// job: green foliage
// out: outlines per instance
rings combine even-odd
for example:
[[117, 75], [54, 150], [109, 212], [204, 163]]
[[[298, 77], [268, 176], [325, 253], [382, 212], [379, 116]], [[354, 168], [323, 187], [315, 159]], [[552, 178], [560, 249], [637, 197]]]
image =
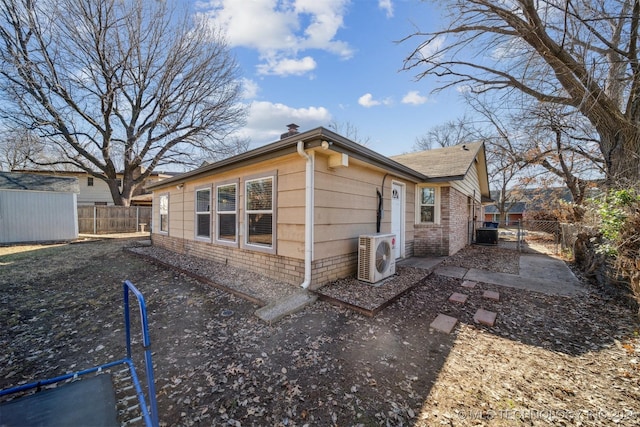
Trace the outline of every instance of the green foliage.
[[592, 200], [599, 219], [599, 230], [604, 240], [597, 249], [598, 253], [617, 257], [619, 245], [621, 244], [621, 232], [625, 226], [630, 215], [634, 213], [640, 205], [640, 197], [634, 189], [622, 189], [620, 190], [611, 190], [602, 198]]

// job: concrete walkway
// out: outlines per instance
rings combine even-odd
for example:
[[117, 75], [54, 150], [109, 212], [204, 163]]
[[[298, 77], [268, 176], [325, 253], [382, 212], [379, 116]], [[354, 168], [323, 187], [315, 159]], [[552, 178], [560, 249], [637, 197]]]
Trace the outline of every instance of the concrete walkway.
[[563, 261], [544, 255], [536, 255], [522, 254], [519, 260], [519, 275], [476, 269], [467, 269], [459, 267], [437, 267], [435, 273], [445, 276], [508, 287], [538, 292], [550, 295], [571, 296], [584, 292], [580, 282], [569, 268]]

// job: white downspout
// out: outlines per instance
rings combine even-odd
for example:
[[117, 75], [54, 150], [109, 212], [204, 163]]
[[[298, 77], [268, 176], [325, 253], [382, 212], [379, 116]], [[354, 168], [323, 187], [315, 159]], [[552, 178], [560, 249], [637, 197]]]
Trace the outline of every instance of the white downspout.
[[313, 254], [314, 236], [314, 152], [306, 153], [304, 150], [304, 142], [300, 140], [297, 144], [297, 153], [306, 160], [305, 197], [305, 253], [304, 264], [305, 270], [304, 277], [304, 281], [300, 286], [306, 290], [311, 283], [311, 275]]

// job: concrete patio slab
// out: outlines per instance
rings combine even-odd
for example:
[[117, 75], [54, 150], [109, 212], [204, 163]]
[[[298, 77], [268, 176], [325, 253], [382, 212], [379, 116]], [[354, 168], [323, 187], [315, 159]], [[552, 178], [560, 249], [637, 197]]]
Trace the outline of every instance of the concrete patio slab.
[[439, 275], [460, 279], [464, 278], [467, 273], [467, 269], [463, 267], [451, 266], [441, 266], [436, 268], [434, 272]]
[[465, 276], [465, 279], [502, 286], [538, 292], [550, 295], [571, 296], [578, 294], [583, 293], [583, 289], [573, 282], [565, 282], [556, 280], [542, 279], [535, 277], [496, 272], [477, 269], [470, 269]]
[[478, 309], [474, 316], [474, 321], [478, 323], [486, 325], [491, 327], [494, 326], [497, 315], [497, 313], [482, 309]]
[[448, 301], [454, 303], [458, 303], [463, 304], [467, 301], [468, 297], [468, 295], [460, 293], [455, 292], [449, 297]]
[[500, 296], [498, 292], [487, 290], [485, 290], [482, 296], [483, 298], [498, 302], [500, 300]]
[[446, 257], [411, 257], [400, 260], [396, 263], [396, 266], [411, 267], [419, 268], [433, 271], [433, 269], [443, 261]]
[[267, 323], [272, 323], [288, 315], [296, 312], [302, 309], [306, 306], [316, 301], [317, 296], [305, 290], [302, 290], [281, 299], [273, 302], [255, 311], [255, 315]]
[[534, 277], [540, 280], [546, 280], [546, 281], [566, 284], [570, 286], [577, 286], [581, 284], [578, 279], [568, 267], [564, 261], [544, 255], [524, 254], [520, 256], [519, 267], [519, 275], [526, 277]]
[[456, 318], [442, 314], [438, 314], [436, 318], [430, 325], [430, 327], [441, 332], [448, 334], [454, 329], [458, 321]]

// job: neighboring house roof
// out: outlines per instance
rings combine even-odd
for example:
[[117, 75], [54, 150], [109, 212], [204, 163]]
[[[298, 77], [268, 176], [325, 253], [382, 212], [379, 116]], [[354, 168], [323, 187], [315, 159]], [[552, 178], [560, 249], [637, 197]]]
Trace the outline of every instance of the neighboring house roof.
[[[523, 214], [526, 208], [526, 202], [517, 202], [511, 205], [507, 213], [512, 214]], [[485, 208], [485, 214], [495, 214], [500, 213], [496, 205], [486, 205]]]
[[[512, 205], [507, 211], [511, 214], [522, 214], [526, 211], [536, 211], [546, 209], [548, 202], [561, 200], [569, 203], [573, 201], [572, 195], [568, 188], [564, 187], [549, 187], [545, 188], [529, 188], [513, 190], [513, 194], [509, 195], [507, 191], [507, 198], [512, 197], [511, 200], [519, 200], [516, 202], [507, 202], [506, 206]], [[499, 213], [497, 205], [490, 205], [485, 207], [485, 214]], [[494, 200], [499, 200], [501, 196], [499, 191], [492, 191], [491, 195]]]
[[328, 142], [332, 151], [346, 154], [350, 157], [390, 171], [399, 176], [414, 182], [424, 182], [429, 178], [422, 173], [339, 135], [327, 129], [320, 127], [304, 132], [298, 133], [275, 142], [217, 162], [204, 165], [192, 171], [148, 185], [146, 189], [154, 189], [164, 187], [169, 185], [183, 182], [189, 179], [229, 170], [288, 154], [296, 153], [297, 143], [301, 140], [305, 145], [305, 149], [320, 147], [323, 141]]
[[77, 178], [62, 177], [36, 174], [5, 172], [0, 172], [0, 189], [20, 190], [39, 191], [69, 192], [76, 193], [80, 192]]

